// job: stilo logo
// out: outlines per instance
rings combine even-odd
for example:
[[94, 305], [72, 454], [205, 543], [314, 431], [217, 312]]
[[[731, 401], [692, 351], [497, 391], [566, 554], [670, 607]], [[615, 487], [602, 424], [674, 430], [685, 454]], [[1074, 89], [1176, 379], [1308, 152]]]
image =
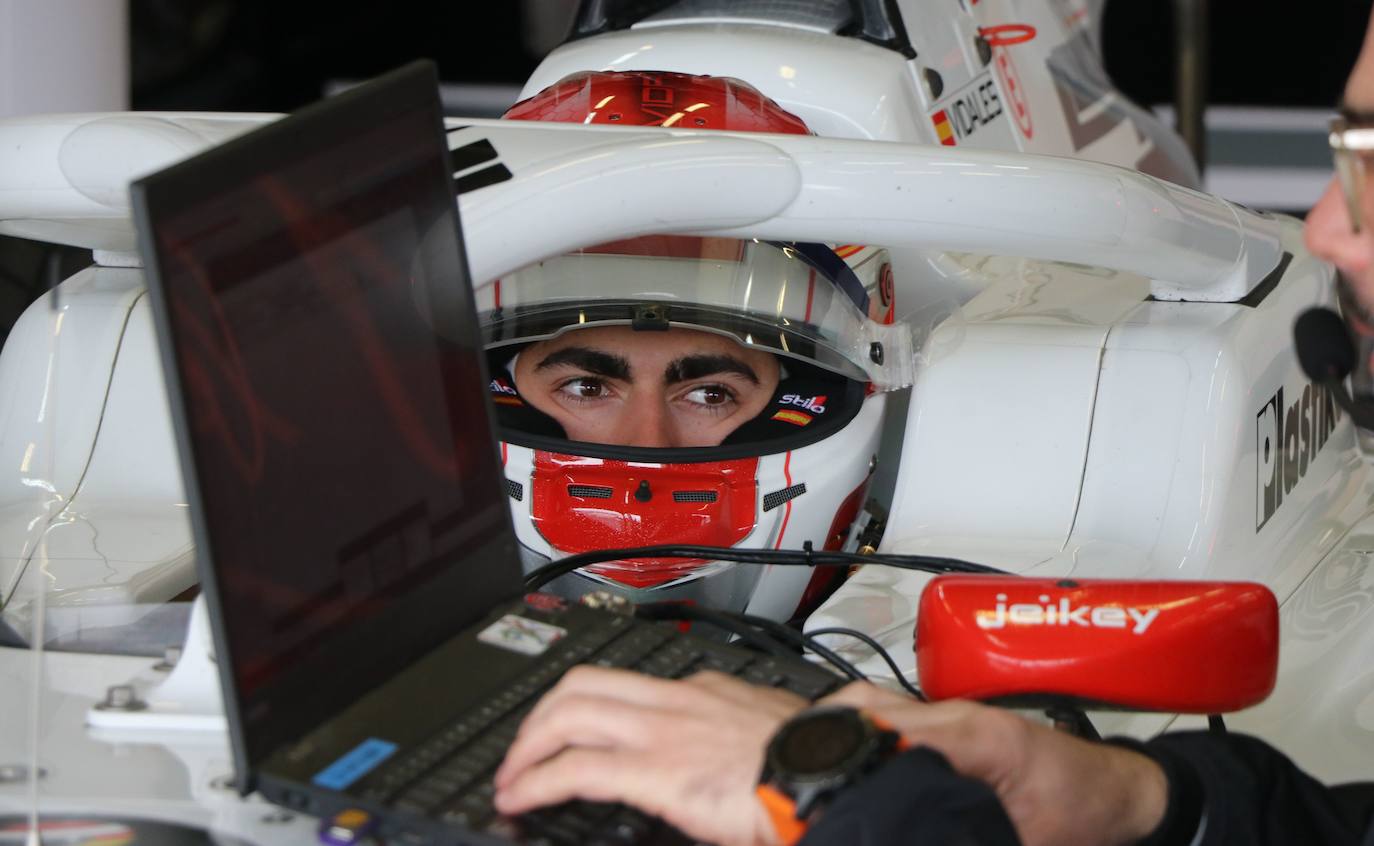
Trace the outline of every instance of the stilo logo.
[[823, 395], [811, 397], [805, 397], [795, 394], [786, 394], [781, 398], [780, 403], [798, 406], [807, 410], [815, 414], [821, 414], [825, 412], [825, 402], [828, 395]]
[[490, 385], [491, 392], [511, 396], [518, 396], [516, 389], [499, 379], [492, 379]]
[[994, 611], [978, 610], [975, 616], [977, 625], [984, 629], [999, 629], [1008, 626], [1072, 626], [1125, 629], [1131, 624], [1132, 634], [1143, 635], [1161, 612], [1158, 608], [1143, 610], [1134, 607], [1096, 606], [1085, 605], [1074, 607], [1067, 597], [1060, 599], [1057, 605], [1052, 604], [1049, 595], [1039, 595], [1040, 604], [1022, 603], [1007, 604], [1008, 594], [999, 593]]

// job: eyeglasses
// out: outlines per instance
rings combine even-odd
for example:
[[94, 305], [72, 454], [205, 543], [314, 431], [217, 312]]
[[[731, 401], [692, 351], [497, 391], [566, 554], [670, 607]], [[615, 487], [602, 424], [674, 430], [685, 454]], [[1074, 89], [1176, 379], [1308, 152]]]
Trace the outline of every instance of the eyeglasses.
[[1362, 199], [1367, 173], [1366, 157], [1374, 151], [1374, 113], [1356, 113], [1342, 108], [1340, 116], [1333, 120], [1330, 127], [1329, 142], [1333, 155], [1336, 172], [1343, 192], [1354, 232], [1360, 232], [1362, 227]]

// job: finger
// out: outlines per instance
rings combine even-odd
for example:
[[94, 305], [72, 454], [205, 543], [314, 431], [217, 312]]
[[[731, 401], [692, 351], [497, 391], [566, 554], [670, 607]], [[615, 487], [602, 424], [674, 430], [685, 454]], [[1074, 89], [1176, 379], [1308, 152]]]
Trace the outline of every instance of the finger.
[[546, 713], [556, 709], [564, 698], [580, 695], [592, 695], [621, 702], [652, 707], [667, 707], [681, 698], [680, 684], [626, 670], [580, 665], [568, 671], [562, 678], [540, 701], [526, 718], [526, 722], [539, 719]]
[[[570, 748], [513, 778], [498, 788], [494, 798], [496, 808], [504, 814], [517, 814], [539, 807], [561, 803], [576, 798], [599, 802], [620, 802], [634, 805], [653, 814], [656, 810], [633, 801], [640, 791], [636, 789], [646, 768], [642, 759], [636, 754], [616, 749]], [[661, 791], [666, 785], [659, 784], [656, 788]]]
[[562, 698], [558, 707], [537, 721], [527, 720], [518, 733], [495, 777], [498, 786], [518, 777], [521, 772], [571, 746], [640, 749], [653, 748], [671, 728], [672, 719], [668, 712], [604, 697], [571, 694]]
[[704, 796], [673, 764], [653, 755], [615, 750], [571, 749], [535, 768], [496, 793], [494, 800], [496, 809], [507, 816], [576, 799], [594, 802], [619, 802], [665, 820], [690, 837], [717, 843], [748, 843], [754, 840], [757, 812], [751, 792], [744, 790], [738, 803], [724, 802], [725, 796]]

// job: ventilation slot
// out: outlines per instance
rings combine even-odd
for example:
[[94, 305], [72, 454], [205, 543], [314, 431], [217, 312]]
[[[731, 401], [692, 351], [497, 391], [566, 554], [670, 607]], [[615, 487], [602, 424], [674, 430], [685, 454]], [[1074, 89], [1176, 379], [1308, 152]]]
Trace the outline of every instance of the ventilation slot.
[[594, 499], [610, 499], [613, 493], [612, 488], [604, 486], [576, 485], [568, 485], [568, 494], [573, 497], [589, 498]]
[[718, 497], [717, 492], [708, 490], [703, 490], [699, 491], [673, 491], [673, 501], [681, 503], [712, 503], [716, 502]]
[[508, 496], [518, 502], [523, 500], [523, 485], [510, 479], [505, 479], [506, 489]]
[[806, 484], [800, 483], [765, 495], [763, 499], [763, 511], [767, 512], [788, 502], [800, 496], [806, 492]]

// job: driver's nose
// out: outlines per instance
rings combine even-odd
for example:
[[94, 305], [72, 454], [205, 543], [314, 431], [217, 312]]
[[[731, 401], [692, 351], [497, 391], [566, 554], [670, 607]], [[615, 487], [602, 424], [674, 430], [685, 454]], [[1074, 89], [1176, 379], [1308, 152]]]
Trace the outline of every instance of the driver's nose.
[[1319, 258], [1336, 265], [1349, 280], [1367, 306], [1374, 305], [1374, 290], [1361, 290], [1370, 284], [1367, 280], [1374, 265], [1374, 235], [1368, 226], [1374, 222], [1366, 218], [1366, 226], [1359, 232], [1354, 231], [1342, 189], [1333, 179], [1325, 192], [1307, 216], [1304, 229], [1304, 240], [1309, 251]]
[[675, 424], [668, 408], [662, 402], [646, 402], [632, 408], [622, 443], [628, 446], [657, 448], [681, 446]]

